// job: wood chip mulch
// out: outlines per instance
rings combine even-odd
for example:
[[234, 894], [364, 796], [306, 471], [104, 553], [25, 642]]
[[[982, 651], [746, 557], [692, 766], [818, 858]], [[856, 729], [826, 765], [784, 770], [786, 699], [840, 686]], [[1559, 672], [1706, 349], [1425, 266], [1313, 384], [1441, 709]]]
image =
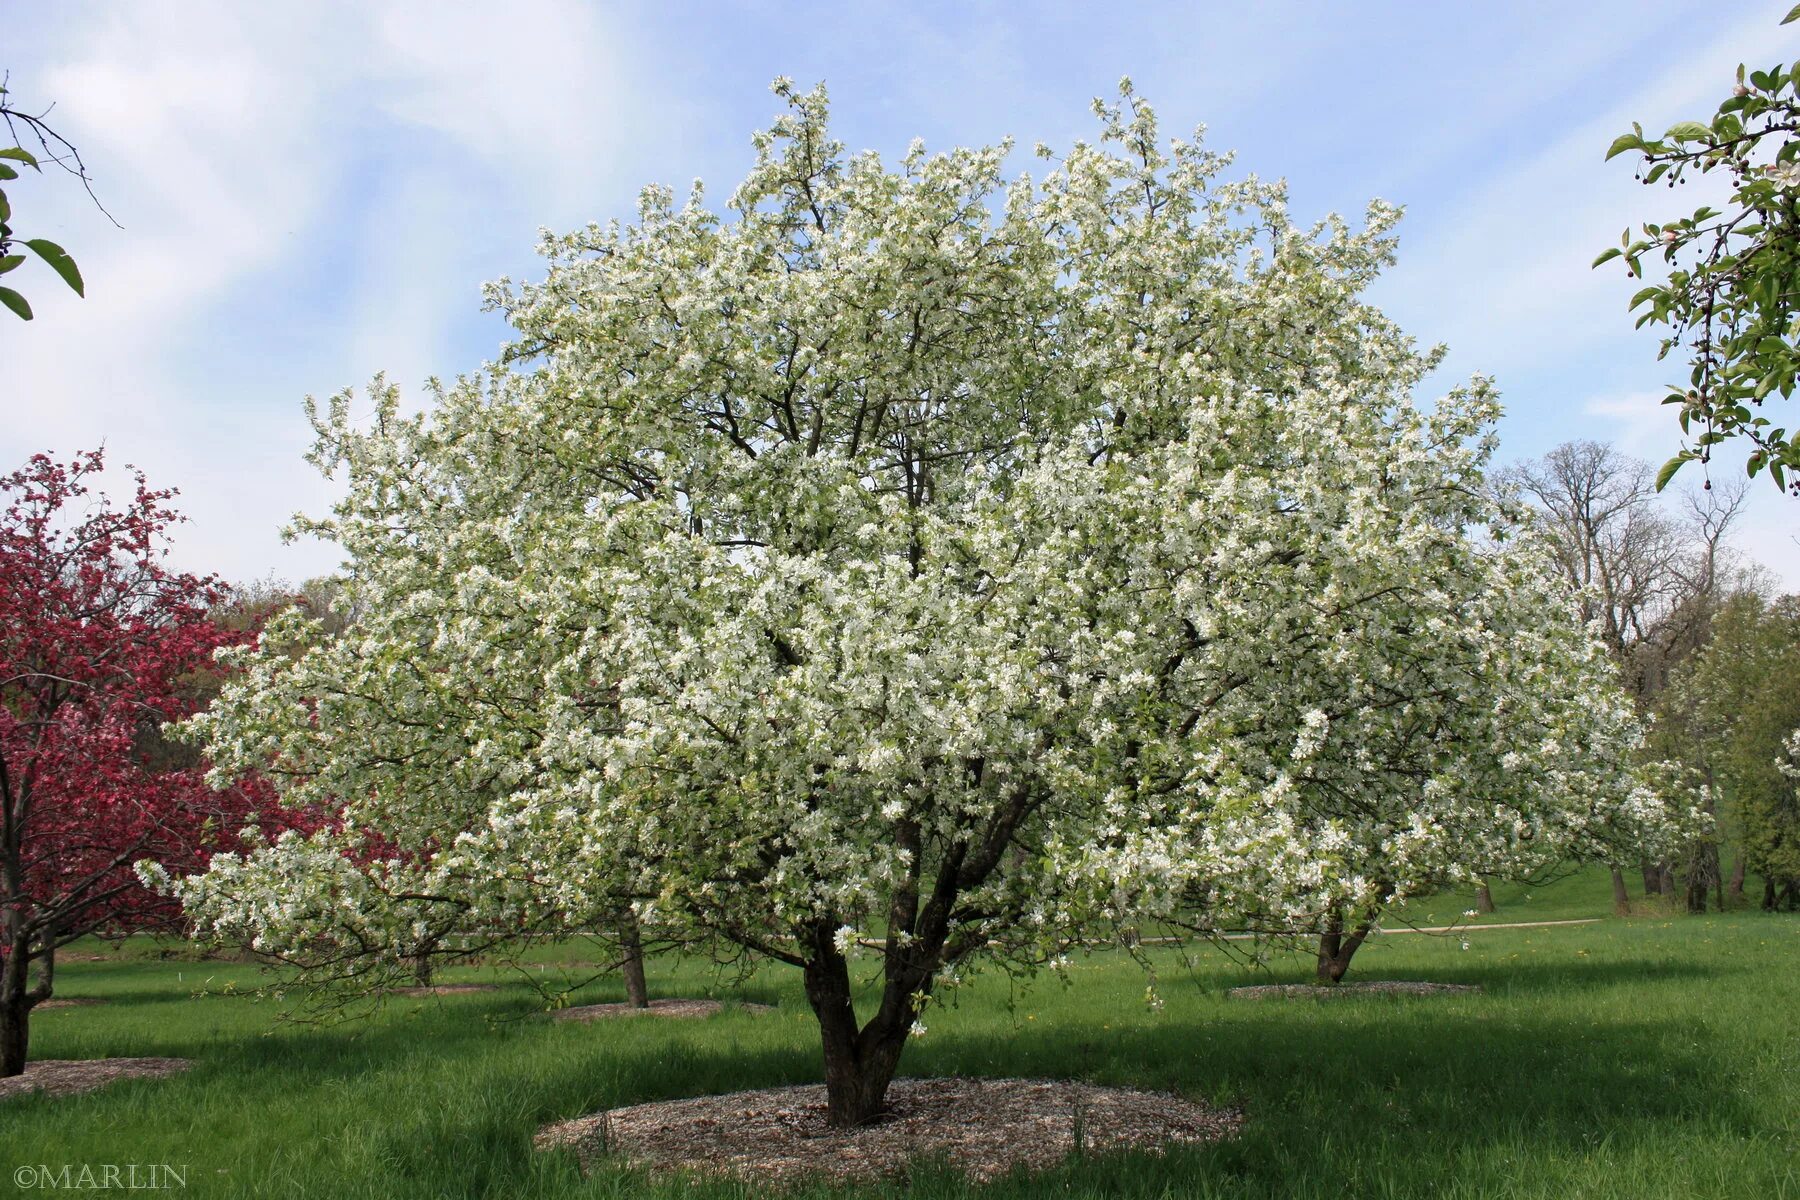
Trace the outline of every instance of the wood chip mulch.
[[1232, 988], [1227, 993], [1230, 998], [1258, 1000], [1277, 998], [1322, 998], [1375, 994], [1392, 994], [1415, 995], [1480, 993], [1482, 989], [1480, 985], [1456, 984], [1421, 981], [1357, 981], [1332, 985], [1300, 984], [1263, 985]]
[[147, 1057], [86, 1060], [44, 1060], [27, 1062], [24, 1074], [0, 1079], [0, 1101], [37, 1090], [50, 1095], [71, 1095], [95, 1090], [121, 1079], [166, 1077], [185, 1071], [193, 1064], [187, 1059]]
[[497, 985], [479, 983], [403, 987], [390, 989], [390, 994], [412, 997], [419, 997], [491, 992], [498, 990]]
[[978, 1181], [993, 1179], [1017, 1168], [1041, 1171], [1073, 1155], [1128, 1150], [1159, 1154], [1170, 1145], [1201, 1145], [1234, 1135], [1244, 1122], [1241, 1112], [1199, 1105], [1172, 1094], [1045, 1080], [945, 1078], [897, 1080], [889, 1087], [887, 1111], [874, 1123], [852, 1130], [833, 1130], [826, 1125], [826, 1093], [822, 1085], [789, 1087], [630, 1106], [543, 1127], [534, 1140], [538, 1150], [573, 1150], [584, 1173], [607, 1160], [660, 1173], [690, 1171], [776, 1186], [826, 1178], [838, 1182], [904, 1174], [917, 1161], [941, 1162]]
[[[671, 1018], [704, 1018], [718, 1013], [725, 1008], [725, 1002], [708, 999], [659, 999], [651, 1001], [648, 1009], [636, 1007], [625, 1003], [606, 1003], [565, 1008], [552, 1013], [555, 1020], [584, 1022], [622, 1017], [649, 1016]], [[752, 1002], [738, 1001], [732, 1006], [746, 1012], [754, 1013], [774, 1011], [772, 1006]]]
[[104, 1004], [107, 1000], [96, 997], [65, 997], [46, 1000], [34, 1006], [33, 1011], [37, 1011]]

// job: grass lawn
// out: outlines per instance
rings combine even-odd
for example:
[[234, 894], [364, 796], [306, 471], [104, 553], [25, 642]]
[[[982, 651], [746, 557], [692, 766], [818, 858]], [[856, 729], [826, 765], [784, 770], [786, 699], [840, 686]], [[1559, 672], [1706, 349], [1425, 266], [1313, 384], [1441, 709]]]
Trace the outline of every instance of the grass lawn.
[[[1171, 952], [1158, 954], [1164, 1008], [1147, 1009], [1141, 969], [1115, 954], [1078, 961], [1070, 989], [1046, 980], [1015, 996], [1003, 978], [980, 978], [907, 1049], [902, 1074], [1070, 1077], [1160, 1089], [1243, 1107], [1249, 1119], [1238, 1140], [1196, 1151], [1080, 1160], [1052, 1174], [974, 1188], [934, 1171], [855, 1195], [1389, 1197], [1800, 1197], [1800, 918], [1745, 914], [1632, 919], [1550, 929], [1488, 930], [1455, 937], [1401, 936], [1375, 940], [1354, 962], [1351, 978], [1413, 978], [1484, 984], [1485, 995], [1248, 1002], [1226, 1000], [1222, 990], [1241, 983], [1306, 980], [1311, 963], [1293, 957], [1262, 973], [1208, 951], [1190, 972]], [[529, 1149], [539, 1124], [615, 1105], [819, 1079], [817, 1036], [794, 971], [765, 969], [730, 993], [779, 1006], [777, 1014], [725, 1013], [703, 1021], [544, 1022], [532, 990], [498, 968], [446, 971], [442, 981], [498, 980], [500, 992], [393, 1002], [372, 1019], [319, 1029], [279, 1023], [276, 1002], [216, 994], [226, 983], [253, 989], [262, 978], [253, 966], [146, 958], [140, 951], [118, 962], [71, 962], [57, 971], [60, 996], [106, 996], [108, 1005], [39, 1012], [32, 1025], [34, 1058], [171, 1055], [197, 1060], [191, 1073], [170, 1080], [125, 1082], [91, 1096], [0, 1101], [0, 1180], [23, 1164], [165, 1163], [187, 1168], [187, 1194], [268, 1197], [545, 1197], [762, 1196], [762, 1188], [652, 1181], [624, 1170], [582, 1179], [569, 1159]], [[1611, 900], [1604, 877], [1571, 880], [1529, 902], [1498, 888], [1496, 921], [1603, 915]], [[653, 993], [694, 995], [730, 984], [701, 962], [651, 964]], [[619, 999], [616, 980], [585, 987], [576, 1002]]]

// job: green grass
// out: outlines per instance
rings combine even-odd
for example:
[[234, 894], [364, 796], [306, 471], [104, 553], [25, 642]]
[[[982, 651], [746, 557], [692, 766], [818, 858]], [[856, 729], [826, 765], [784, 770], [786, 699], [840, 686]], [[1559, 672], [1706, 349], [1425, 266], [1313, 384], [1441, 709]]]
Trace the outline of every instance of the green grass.
[[[903, 1074], [1067, 1077], [1168, 1090], [1244, 1108], [1249, 1121], [1236, 1141], [1201, 1150], [1083, 1160], [1041, 1177], [1008, 1179], [978, 1190], [935, 1171], [851, 1195], [1209, 1197], [1800, 1197], [1800, 918], [1744, 913], [1473, 934], [1376, 938], [1354, 963], [1352, 978], [1414, 978], [1483, 983], [1483, 996], [1376, 997], [1253, 1003], [1225, 999], [1223, 989], [1243, 982], [1305, 980], [1310, 964], [1294, 957], [1258, 973], [1215, 951], [1202, 954], [1192, 972], [1159, 953], [1162, 1010], [1147, 1009], [1141, 969], [1113, 954], [1077, 962], [1072, 988], [1046, 981], [1015, 997], [1004, 979], [986, 976], [928, 1019], [930, 1035], [908, 1047]], [[767, 969], [738, 985], [696, 962], [652, 964], [652, 990], [664, 995], [719, 989], [781, 1007], [772, 1015], [728, 1011], [708, 1021], [554, 1024], [536, 1017], [533, 991], [514, 981], [497, 993], [395, 1002], [371, 1019], [319, 1029], [280, 1024], [275, 1002], [194, 992], [259, 984], [254, 966], [158, 959], [141, 949], [123, 962], [70, 963], [58, 971], [59, 994], [105, 996], [110, 1004], [40, 1013], [32, 1025], [34, 1058], [183, 1055], [198, 1063], [186, 1077], [125, 1083], [88, 1096], [0, 1101], [0, 1180], [21, 1164], [167, 1163], [188, 1168], [187, 1195], [265, 1197], [751, 1197], [760, 1187], [654, 1182], [622, 1169], [582, 1180], [567, 1156], [534, 1154], [530, 1135], [544, 1121], [650, 1100], [817, 1080], [817, 1037], [793, 971]], [[1561, 916], [1586, 904], [1579, 879], [1526, 903], [1499, 893], [1501, 921], [1529, 903]], [[465, 968], [444, 979], [517, 979], [496, 968]], [[619, 998], [610, 979], [584, 989], [580, 1002]]]

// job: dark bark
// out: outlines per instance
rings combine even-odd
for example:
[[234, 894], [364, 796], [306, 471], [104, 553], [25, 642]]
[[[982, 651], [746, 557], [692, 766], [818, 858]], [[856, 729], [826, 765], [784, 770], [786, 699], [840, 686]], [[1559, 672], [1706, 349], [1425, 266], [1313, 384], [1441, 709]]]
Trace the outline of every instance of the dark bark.
[[25, 961], [20, 948], [14, 947], [0, 970], [0, 1078], [16, 1076], [23, 1072], [26, 1060], [30, 1004], [25, 983]]
[[621, 954], [621, 969], [628, 1005], [645, 1010], [649, 1004], [639, 923], [633, 911], [626, 909], [621, 913], [618, 926]]
[[1744, 855], [1741, 847], [1734, 856], [1733, 866], [1728, 880], [1725, 886], [1725, 902], [1732, 907], [1740, 906], [1744, 899], [1746, 868]]
[[1625, 878], [1619, 867], [1612, 867], [1611, 872], [1614, 911], [1616, 915], [1630, 915], [1630, 903]]
[[1317, 964], [1317, 981], [1322, 984], [1337, 984], [1341, 981], [1353, 957], [1373, 928], [1373, 917], [1368, 918], [1346, 935], [1342, 917], [1333, 916], [1320, 939]]
[[31, 959], [29, 942], [14, 941], [0, 969], [0, 1079], [22, 1074], [26, 1064], [29, 1036], [29, 1017], [31, 1009], [53, 995], [54, 948], [42, 949], [36, 959], [37, 980], [34, 986], [27, 986]]
[[855, 1015], [847, 967], [841, 956], [826, 952], [805, 965], [805, 983], [808, 999], [820, 1023], [827, 1094], [827, 1124], [834, 1128], [851, 1128], [866, 1124], [882, 1112], [887, 1089], [896, 1071], [913, 1015], [909, 996], [901, 1007], [906, 1023], [895, 1020], [885, 995], [881, 1012], [859, 1031]]
[[412, 956], [410, 963], [412, 972], [416, 985], [422, 987], [431, 986], [434, 972], [434, 965], [429, 951], [422, 951]]
[[1490, 914], [1496, 911], [1488, 883], [1484, 880], [1478, 886], [1476, 890], [1476, 909], [1478, 913]]
[[1643, 889], [1645, 896], [1658, 895], [1663, 893], [1662, 880], [1662, 869], [1654, 864], [1646, 864], [1642, 867]]
[[1773, 912], [1776, 908], [1776, 887], [1772, 877], [1764, 877], [1764, 893], [1761, 906], [1764, 911]]

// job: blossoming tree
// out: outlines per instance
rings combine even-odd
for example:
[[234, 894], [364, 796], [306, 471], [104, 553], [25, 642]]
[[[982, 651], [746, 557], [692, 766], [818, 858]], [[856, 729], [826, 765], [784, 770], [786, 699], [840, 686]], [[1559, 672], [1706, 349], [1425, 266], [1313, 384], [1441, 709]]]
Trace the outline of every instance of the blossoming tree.
[[[868, 1120], [935, 993], [976, 960], [1027, 970], [1147, 912], [1318, 914], [1355, 863], [1292, 810], [1294, 748], [1320, 743], [1353, 766], [1357, 731], [1384, 721], [1453, 787], [1470, 704], [1402, 718], [1401, 678], [1454, 689], [1492, 658], [1526, 715], [1475, 720], [1482, 754], [1516, 748], [1522, 774], [1575, 746], [1536, 804], [1587, 803], [1611, 751], [1611, 708], [1584, 722], [1591, 654], [1533, 553], [1474, 549], [1469, 525], [1498, 518], [1478, 497], [1493, 402], [1481, 383], [1421, 412], [1407, 397], [1433, 363], [1358, 295], [1390, 256], [1395, 209], [1373, 205], [1366, 226], [1293, 224], [1280, 183], [1220, 181], [1224, 160], [1189, 140], [1166, 143], [1128, 86], [1119, 105], [1097, 105], [1102, 137], [1049, 161], [1042, 179], [1005, 173], [1009, 147], [853, 157], [829, 136], [825, 96], [782, 83], [789, 110], [755, 140], [759, 159], [723, 215], [648, 188], [637, 221], [548, 239], [546, 279], [491, 291], [517, 330], [507, 363], [444, 388], [414, 417], [378, 382], [373, 422], [352, 422], [348, 396], [315, 413], [320, 466], [346, 474], [347, 498], [314, 528], [342, 542], [363, 620], [345, 637], [285, 656], [278, 627], [197, 728], [223, 772], [270, 770], [294, 800], [341, 804], [345, 828], [215, 860], [210, 873], [170, 881], [200, 927], [335, 964], [379, 964], [432, 918], [458, 930], [589, 928], [623, 905], [666, 936], [712, 938], [798, 969], [821, 1030], [831, 1122]], [[1469, 595], [1488, 597], [1467, 638], [1444, 626]], [[370, 835], [405, 851], [352, 870]], [[1573, 702], [1533, 707], [1532, 691], [1561, 688]], [[877, 998], [860, 1014], [853, 999], [865, 979]]]
[[56, 950], [80, 936], [172, 924], [180, 910], [134, 878], [132, 864], [148, 855], [189, 871], [203, 869], [212, 848], [236, 845], [236, 832], [268, 799], [253, 780], [219, 792], [205, 785], [200, 769], [157, 761], [152, 743], [160, 724], [192, 712], [187, 678], [210, 669], [213, 650], [239, 638], [207, 616], [223, 592], [213, 581], [169, 571], [161, 560], [166, 530], [176, 519], [166, 491], [150, 490], [140, 475], [132, 502], [116, 508], [90, 491], [104, 459], [97, 449], [61, 464], [42, 454], [0, 480], [0, 1077], [24, 1071], [31, 1009], [53, 995]]

